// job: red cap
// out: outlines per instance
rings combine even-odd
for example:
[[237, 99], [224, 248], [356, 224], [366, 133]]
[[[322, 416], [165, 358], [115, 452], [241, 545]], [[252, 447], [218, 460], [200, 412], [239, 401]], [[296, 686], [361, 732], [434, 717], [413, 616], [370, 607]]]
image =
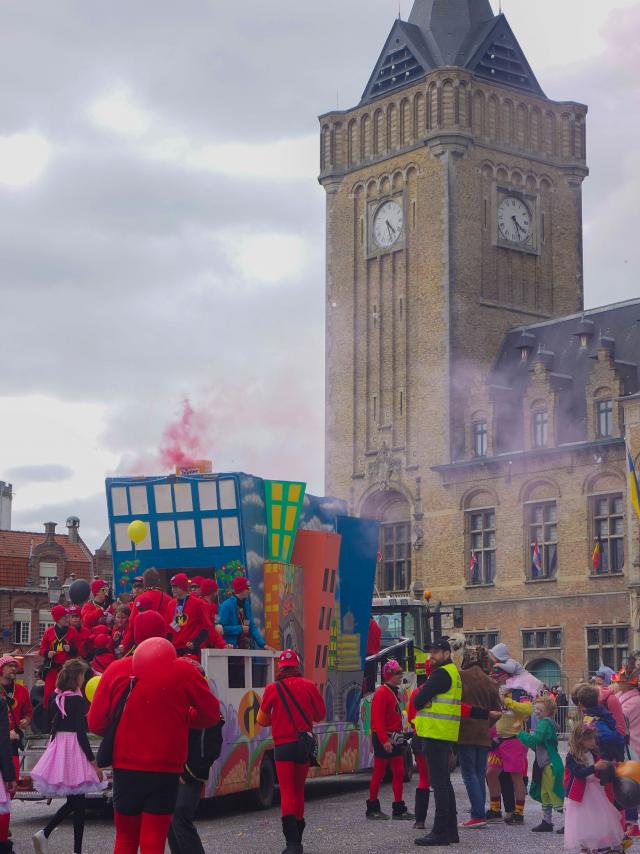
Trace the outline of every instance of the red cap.
[[71, 616], [80, 616], [81, 614], [81, 606], [71, 604], [67, 609], [67, 613]]
[[205, 596], [217, 592], [219, 588], [215, 580], [211, 578], [206, 578], [202, 580], [200, 587], [202, 595]]
[[166, 626], [164, 618], [156, 611], [152, 610], [148, 610], [138, 614], [133, 625], [134, 642], [137, 646], [144, 641], [152, 637], [165, 637], [166, 631]]
[[204, 579], [202, 576], [196, 576], [191, 579], [190, 584], [192, 585], [201, 586]]
[[232, 588], [234, 593], [240, 593], [250, 589], [250, 585], [248, 579], [243, 576], [238, 576], [232, 580]]
[[91, 593], [95, 596], [100, 590], [104, 589], [108, 589], [108, 583], [101, 579], [95, 579], [91, 584]]
[[51, 615], [54, 621], [57, 622], [67, 614], [67, 610], [65, 606], [61, 605], [55, 605], [51, 610]]
[[111, 637], [104, 633], [99, 633], [94, 638], [94, 644], [97, 649], [106, 649], [110, 651], [113, 649], [113, 645]]
[[300, 658], [295, 650], [291, 649], [285, 649], [281, 654], [278, 660], [278, 664], [279, 668], [285, 668], [289, 667], [294, 668], [300, 668], [301, 664]]
[[188, 591], [190, 582], [186, 574], [184, 573], [178, 573], [171, 578], [171, 585], [183, 590]]

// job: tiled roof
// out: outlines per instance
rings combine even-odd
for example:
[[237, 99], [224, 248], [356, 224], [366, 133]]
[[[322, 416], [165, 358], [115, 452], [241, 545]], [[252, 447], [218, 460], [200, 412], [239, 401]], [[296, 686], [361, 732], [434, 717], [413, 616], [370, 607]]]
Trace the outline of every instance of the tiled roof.
[[[0, 530], [0, 556], [8, 556], [24, 558], [28, 558], [32, 549], [44, 542], [47, 535], [43, 532], [32, 532], [9, 530]], [[55, 543], [64, 549], [67, 560], [88, 563], [92, 563], [92, 556], [87, 546], [81, 540], [77, 543], [70, 543], [67, 535], [55, 534]]]

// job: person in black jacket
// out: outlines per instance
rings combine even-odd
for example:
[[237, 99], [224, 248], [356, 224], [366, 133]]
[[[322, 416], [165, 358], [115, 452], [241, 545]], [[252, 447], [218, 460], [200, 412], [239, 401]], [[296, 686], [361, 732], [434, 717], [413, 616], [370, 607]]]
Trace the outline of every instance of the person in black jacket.
[[9, 716], [7, 704], [4, 700], [0, 698], [0, 854], [10, 854], [13, 850], [12, 841], [8, 838], [9, 830], [11, 797], [16, 793], [16, 775], [11, 746]]
[[[196, 812], [201, 799], [203, 787], [207, 782], [212, 765], [220, 755], [222, 744], [222, 728], [225, 721], [221, 719], [220, 723], [207, 729], [189, 729], [189, 735], [187, 760], [180, 781], [172, 822], [168, 836], [168, 841], [172, 854], [206, 854], [194, 823]], [[206, 679], [204, 670], [194, 659], [192, 662]]]

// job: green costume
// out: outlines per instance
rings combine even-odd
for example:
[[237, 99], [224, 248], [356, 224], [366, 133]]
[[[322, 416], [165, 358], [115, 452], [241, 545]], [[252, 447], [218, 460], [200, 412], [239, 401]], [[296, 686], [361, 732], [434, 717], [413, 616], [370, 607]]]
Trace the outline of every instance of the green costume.
[[564, 800], [564, 769], [562, 760], [558, 752], [557, 725], [551, 718], [542, 718], [537, 721], [536, 731], [529, 733], [519, 733], [518, 738], [527, 747], [535, 751], [536, 755], [529, 792], [530, 796], [545, 806], [562, 807]]

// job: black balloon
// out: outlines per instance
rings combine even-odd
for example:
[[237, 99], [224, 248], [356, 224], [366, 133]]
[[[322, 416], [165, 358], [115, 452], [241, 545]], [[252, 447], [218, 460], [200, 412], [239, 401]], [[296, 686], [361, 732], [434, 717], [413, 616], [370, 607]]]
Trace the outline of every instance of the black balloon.
[[622, 808], [629, 809], [640, 805], [640, 785], [634, 780], [624, 777], [617, 777], [614, 782], [614, 795], [616, 803]]
[[80, 605], [88, 601], [90, 597], [91, 588], [90, 587], [89, 582], [84, 579], [77, 579], [69, 586], [69, 598], [73, 604]]

